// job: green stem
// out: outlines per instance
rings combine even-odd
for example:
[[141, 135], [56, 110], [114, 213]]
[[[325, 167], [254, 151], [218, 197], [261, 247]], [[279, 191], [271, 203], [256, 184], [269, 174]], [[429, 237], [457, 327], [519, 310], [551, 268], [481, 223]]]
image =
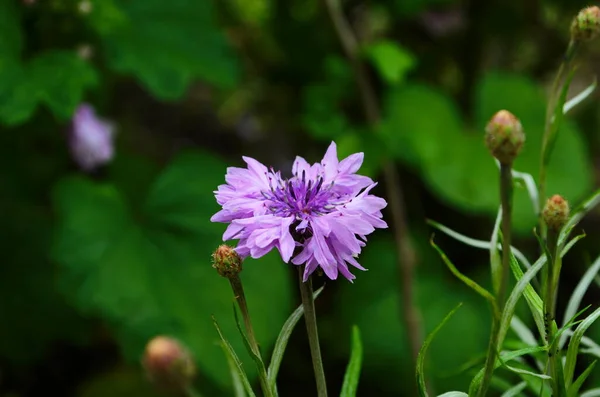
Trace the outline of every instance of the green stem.
[[540, 237], [545, 238], [547, 233], [546, 226], [541, 217], [541, 210], [544, 206], [546, 198], [546, 189], [547, 169], [550, 153], [546, 153], [552, 148], [550, 146], [553, 122], [552, 119], [560, 96], [561, 88], [561, 83], [564, 79], [565, 73], [569, 71], [570, 66], [577, 49], [577, 42], [571, 40], [568, 46], [562, 62], [557, 72], [551, 89], [546, 112], [544, 132], [543, 136], [539, 175], [539, 186], [538, 190], [539, 194], [538, 198], [540, 211], [539, 218]]
[[304, 316], [306, 325], [310, 348], [312, 361], [316, 380], [318, 397], [327, 397], [327, 389], [325, 375], [321, 356], [314, 301], [312, 283], [312, 276], [305, 283], [303, 280], [304, 266], [298, 266], [299, 276], [299, 285], [304, 312]]
[[482, 397], [486, 395], [488, 389], [493, 375], [497, 354], [499, 350], [498, 341], [498, 335], [500, 328], [500, 314], [504, 308], [508, 286], [511, 255], [511, 233], [512, 195], [513, 190], [512, 175], [512, 164], [501, 164], [500, 169], [500, 195], [502, 211], [501, 227], [502, 233], [502, 270], [499, 290], [496, 299], [496, 306], [493, 306], [492, 328], [490, 338], [484, 372], [484, 376], [479, 391], [478, 396]]
[[555, 335], [556, 337], [555, 315], [556, 301], [560, 272], [562, 265], [562, 259], [559, 253], [558, 244], [559, 231], [550, 228], [548, 229], [547, 246], [549, 256], [548, 260], [549, 268], [545, 289], [545, 297], [544, 302], [545, 308], [546, 340], [549, 347], [548, 356], [548, 360], [550, 373], [553, 379], [554, 395], [560, 395], [559, 387], [557, 381], [559, 376], [562, 376], [562, 371], [559, 371], [558, 366], [563, 364], [557, 358]]
[[[242, 283], [238, 275], [230, 278], [230, 283], [243, 318], [247, 338], [253, 353], [260, 358], [261, 354], [251, 322], [247, 303]], [[262, 390], [265, 397], [272, 397], [273, 395], [268, 383], [266, 370], [264, 370], [264, 366], [258, 368], [259, 370], [259, 378]]]

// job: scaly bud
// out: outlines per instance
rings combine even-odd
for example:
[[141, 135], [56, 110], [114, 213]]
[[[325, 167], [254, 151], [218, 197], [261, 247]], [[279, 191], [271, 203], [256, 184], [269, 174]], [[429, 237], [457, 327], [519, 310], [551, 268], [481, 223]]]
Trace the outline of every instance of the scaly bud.
[[555, 195], [548, 199], [542, 213], [543, 219], [547, 225], [549, 229], [556, 231], [560, 231], [565, 224], [568, 220], [570, 212], [569, 206], [567, 201], [563, 197], [559, 195]]
[[242, 259], [232, 247], [225, 245], [220, 245], [213, 254], [213, 266], [221, 276], [230, 279], [238, 275], [242, 270]]
[[580, 41], [585, 41], [593, 39], [600, 33], [600, 8], [596, 6], [591, 6], [581, 10], [573, 20], [571, 27], [571, 36], [573, 40]]
[[525, 140], [525, 136], [520, 121], [513, 114], [506, 110], [500, 110], [491, 118], [486, 127], [485, 143], [492, 155], [496, 158], [503, 164], [511, 164], [520, 152]]
[[157, 336], [147, 344], [144, 356], [142, 360], [142, 364], [151, 382], [155, 384], [159, 388], [176, 392], [186, 390], [192, 382], [196, 372], [195, 366], [189, 351], [176, 340], [172, 338], [164, 336]]

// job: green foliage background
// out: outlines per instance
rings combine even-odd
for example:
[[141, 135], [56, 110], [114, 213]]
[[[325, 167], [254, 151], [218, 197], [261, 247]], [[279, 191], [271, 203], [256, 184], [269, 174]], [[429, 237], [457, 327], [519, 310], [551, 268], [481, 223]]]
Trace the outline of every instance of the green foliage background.
[[[365, 151], [363, 173], [380, 180], [382, 163], [391, 158], [399, 168], [406, 197], [411, 234], [419, 259], [416, 289], [425, 332], [431, 331], [458, 302], [466, 303], [435, 340], [429, 352], [428, 367], [435, 390], [466, 390], [470, 373], [466, 364], [484, 354], [489, 330], [489, 312], [485, 304], [450, 276], [427, 242], [432, 232], [424, 223], [430, 217], [473, 237], [488, 239], [498, 205], [497, 168], [483, 145], [483, 128], [492, 114], [505, 108], [519, 116], [527, 134], [527, 143], [515, 169], [537, 175], [548, 82], [567, 44], [569, 20], [585, 2], [558, 0], [536, 2], [459, 0], [386, 0], [342, 2], [363, 43], [360, 54], [377, 86], [383, 121], [370, 129], [364, 120], [351, 66], [345, 59], [320, 0], [2, 0], [0, 4], [0, 244], [3, 260], [0, 266], [0, 396], [42, 396], [50, 390], [64, 396], [159, 396], [145, 380], [138, 361], [149, 338], [161, 334], [176, 336], [192, 350], [199, 370], [197, 386], [207, 396], [231, 395], [231, 379], [210, 318], [215, 316], [256, 382], [251, 360], [245, 353], [231, 314], [232, 295], [226, 280], [219, 278], [210, 265], [210, 254], [220, 242], [225, 226], [208, 220], [219, 209], [212, 192], [223, 182], [226, 166], [239, 166], [245, 154], [277, 168], [288, 169], [295, 154], [317, 162], [330, 141], [335, 140], [341, 156]], [[375, 232], [359, 261], [370, 271], [358, 274], [354, 285], [342, 280], [328, 283], [317, 304], [324, 355], [332, 394], [338, 394], [349, 352], [352, 325], [359, 325], [365, 350], [359, 395], [413, 395], [414, 375], [400, 309], [401, 290], [391, 230]], [[560, 193], [576, 204], [597, 186], [599, 102], [592, 99], [578, 109], [562, 129], [549, 171], [549, 193]], [[269, 352], [285, 319], [298, 303], [295, 270], [273, 253], [264, 258], [246, 261], [242, 275], [255, 328], [263, 351]], [[117, 125], [116, 159], [94, 174], [83, 174], [68, 155], [66, 133], [76, 106], [87, 101]], [[314, 395], [308, 346], [301, 324], [294, 333], [280, 374], [281, 396]], [[594, 242], [599, 238], [597, 213], [584, 226], [589, 236], [568, 259], [562, 293], [568, 293], [598, 250]], [[440, 236], [437, 240], [462, 270], [483, 284], [489, 283], [487, 253], [471, 250]], [[535, 256], [534, 215], [524, 189], [517, 189], [514, 218], [518, 247]], [[589, 84], [597, 73], [598, 45], [584, 49], [574, 90]], [[384, 182], [376, 193], [385, 196]]]

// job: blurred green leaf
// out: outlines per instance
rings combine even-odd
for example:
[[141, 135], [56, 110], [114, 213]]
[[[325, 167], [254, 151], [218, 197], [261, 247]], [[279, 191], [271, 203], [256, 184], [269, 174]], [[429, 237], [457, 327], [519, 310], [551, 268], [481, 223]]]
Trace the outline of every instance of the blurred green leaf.
[[0, 68], [3, 63], [12, 58], [17, 58], [20, 54], [22, 47], [22, 39], [19, 14], [14, 1], [2, 1], [0, 4]]
[[383, 40], [370, 45], [364, 49], [366, 55], [378, 70], [383, 80], [392, 85], [397, 85], [405, 81], [406, 74], [416, 65], [416, 60], [411, 53], [393, 41], [387, 40]]
[[124, 367], [120, 366], [109, 372], [103, 373], [93, 378], [80, 387], [76, 395], [78, 397], [104, 397], [108, 396], [115, 397], [157, 397], [161, 396], [149, 382], [138, 368]]
[[214, 19], [213, 3], [205, 1], [172, 0], [167, 2], [160, 0], [119, 2], [121, 9], [110, 13], [119, 23], [112, 24], [109, 30], [103, 22], [93, 24], [103, 40], [109, 64], [115, 71], [134, 75], [149, 90], [160, 99], [173, 100], [180, 98], [194, 80], [201, 79], [218, 87], [231, 88], [237, 83], [239, 75], [238, 65], [224, 35], [218, 28]]
[[0, 63], [0, 77], [3, 81], [0, 85], [0, 119], [9, 125], [19, 124], [30, 118], [39, 102], [46, 104], [57, 118], [62, 121], [68, 120], [84, 96], [85, 90], [97, 83], [97, 77], [96, 72], [90, 64], [78, 57], [76, 53], [56, 50], [42, 53], [34, 58], [29, 63], [21, 64], [16, 60], [12, 62]]
[[[220, 278], [210, 265], [210, 255], [220, 242], [224, 225], [210, 223], [209, 218], [219, 209], [212, 192], [222, 181], [226, 165], [213, 156], [203, 153], [188, 153], [180, 156], [158, 177], [145, 200], [131, 208], [127, 207], [120, 192], [110, 185], [94, 183], [80, 178], [66, 178], [55, 188], [54, 201], [59, 219], [53, 254], [65, 271], [62, 280], [64, 289], [82, 311], [101, 315], [113, 325], [120, 338], [126, 356], [135, 361], [139, 357], [147, 340], [158, 334], [170, 334], [182, 340], [193, 352], [202, 372], [214, 379], [222, 386], [230, 384], [226, 361], [219, 346], [210, 316], [214, 314], [218, 316], [224, 332], [229, 335], [238, 335], [231, 312], [232, 294], [228, 281]], [[248, 260], [242, 274], [255, 332], [263, 348], [268, 349], [277, 338], [277, 331], [286, 318], [291, 301], [286, 268], [274, 253], [258, 261]], [[243, 360], [251, 360], [245, 353], [241, 338], [230, 341]], [[255, 369], [248, 363], [245, 367], [251, 377], [255, 375]]]
[[[395, 249], [392, 238], [381, 234], [370, 239], [358, 261], [368, 269], [368, 273], [358, 274], [354, 284], [342, 284], [336, 298], [336, 312], [340, 319], [336, 323], [336, 329], [356, 324], [361, 330], [361, 339], [365, 347], [362, 371], [366, 377], [377, 383], [381, 388], [381, 393], [392, 393], [405, 392], [407, 385], [414, 385], [414, 368], [411, 362], [404, 326], [400, 316], [401, 312]], [[423, 333], [429, 333], [438, 325], [439, 319], [444, 317], [460, 302], [464, 303], [462, 308], [437, 336], [429, 349], [427, 363], [429, 378], [437, 390], [465, 389], [470, 377], [465, 374], [456, 375], [455, 369], [484, 352], [489, 334], [490, 315], [488, 310], [479, 297], [448, 273], [442, 262], [428, 245], [426, 236], [420, 235], [413, 238], [417, 245], [421, 265], [414, 284], [423, 322]], [[341, 357], [347, 357], [347, 341], [336, 332], [330, 338], [340, 343], [336, 346]], [[327, 327], [320, 327], [321, 336], [327, 339]]]
[[[498, 169], [483, 143], [483, 132], [490, 117], [500, 109], [507, 109], [520, 118], [527, 136], [525, 147], [515, 163], [515, 168], [522, 172], [538, 175], [545, 108], [545, 100], [541, 88], [528, 78], [516, 75], [496, 73], [489, 73], [481, 79], [476, 90], [476, 123], [472, 126], [464, 126], [458, 111], [450, 98], [435, 89], [421, 85], [410, 85], [393, 89], [385, 99], [384, 122], [380, 131], [381, 138], [394, 156], [418, 169], [431, 190], [447, 202], [466, 211], [495, 215], [498, 207]], [[557, 149], [550, 162], [548, 170], [548, 194], [559, 192], [571, 200], [579, 201], [591, 188], [592, 178], [589, 159], [581, 136], [573, 123], [567, 120], [563, 124], [557, 139]], [[513, 220], [516, 231], [529, 233], [536, 221], [526, 189], [515, 189]]]

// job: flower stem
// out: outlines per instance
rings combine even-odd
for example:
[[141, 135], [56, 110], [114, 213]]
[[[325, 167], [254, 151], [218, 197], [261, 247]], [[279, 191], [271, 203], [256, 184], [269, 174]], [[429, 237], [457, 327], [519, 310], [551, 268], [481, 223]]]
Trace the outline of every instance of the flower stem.
[[[566, 52], [557, 72], [551, 89], [546, 112], [544, 132], [542, 142], [542, 150], [540, 163], [538, 197], [540, 211], [543, 207], [546, 199], [546, 190], [547, 168], [550, 156], [551, 144], [553, 137], [551, 137], [553, 129], [553, 117], [560, 97], [561, 89], [561, 83], [564, 79], [566, 73], [568, 73], [573, 59], [577, 49], [577, 42], [571, 40], [568, 45]], [[541, 237], [545, 238], [547, 233], [546, 226], [541, 216], [541, 211], [539, 217], [539, 228]]]
[[304, 316], [306, 325], [311, 353], [312, 362], [316, 380], [318, 397], [327, 397], [327, 388], [320, 348], [315, 309], [312, 284], [312, 275], [305, 283], [303, 280], [304, 266], [298, 266], [299, 276], [299, 285], [304, 312]]
[[[397, 263], [399, 282], [401, 289], [401, 298], [398, 303], [402, 310], [401, 317], [406, 327], [413, 365], [416, 366], [417, 357], [422, 344], [421, 321], [420, 313], [414, 298], [415, 272], [417, 261], [417, 255], [410, 238], [402, 187], [399, 175], [393, 161], [389, 160], [384, 163], [383, 171], [394, 231], [395, 244], [397, 252]], [[323, 0], [343, 50], [350, 63], [360, 93], [360, 97], [367, 122], [373, 127], [379, 124], [381, 118], [377, 95], [366, 68], [361, 60], [359, 52], [359, 44], [348, 21], [345, 17], [339, 0]]]
[[547, 239], [547, 248], [549, 256], [548, 261], [550, 265], [546, 281], [544, 305], [545, 309], [546, 341], [549, 347], [548, 354], [548, 360], [550, 373], [553, 379], [554, 394], [559, 395], [558, 377], [563, 375], [557, 366], [563, 364], [556, 359], [557, 355], [555, 350], [556, 346], [555, 339], [556, 333], [556, 329], [554, 324], [556, 300], [562, 260], [559, 253], [558, 246], [558, 241], [559, 231], [549, 228]]
[[[247, 303], [242, 283], [239, 275], [229, 278], [234, 295], [243, 318], [247, 338], [253, 354], [262, 360], [260, 350], [255, 335], [251, 322]], [[267, 375], [263, 364], [262, 366], [258, 366], [261, 388], [265, 397], [271, 397], [273, 394], [268, 384]]]
[[513, 184], [512, 179], [512, 164], [501, 164], [500, 169], [500, 195], [502, 211], [501, 227], [502, 233], [502, 268], [500, 286], [496, 299], [496, 306], [493, 311], [492, 326], [485, 367], [484, 372], [484, 377], [479, 390], [478, 396], [482, 397], [486, 395], [488, 389], [492, 378], [498, 351], [501, 346], [498, 346], [498, 334], [500, 327], [500, 318], [499, 314], [503, 311], [505, 303], [508, 284], [511, 255], [511, 225]]

